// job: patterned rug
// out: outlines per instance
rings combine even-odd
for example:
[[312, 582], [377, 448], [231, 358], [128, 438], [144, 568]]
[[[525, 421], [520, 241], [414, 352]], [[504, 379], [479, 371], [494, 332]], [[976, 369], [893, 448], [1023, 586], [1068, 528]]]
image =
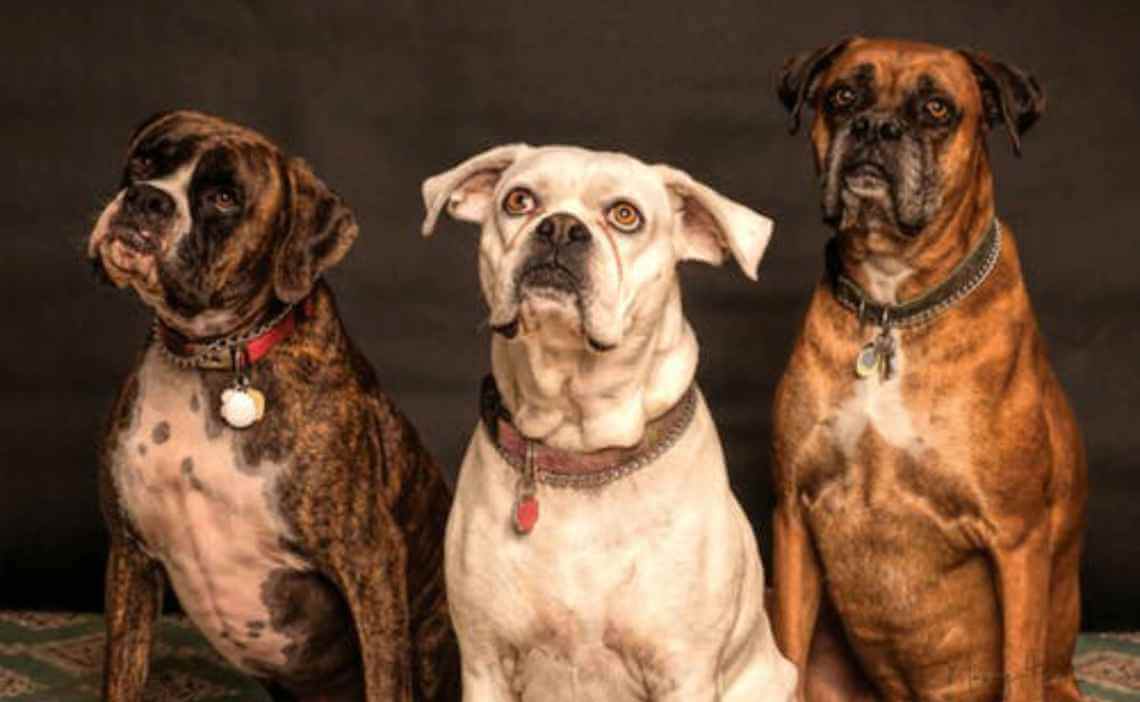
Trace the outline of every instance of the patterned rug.
[[[87, 702], [100, 700], [104, 629], [100, 615], [86, 614], [0, 611], [0, 700], [48, 702]], [[214, 702], [240, 700], [269, 702], [269, 698], [256, 683], [230, 668], [209, 646], [193, 627], [182, 618], [164, 617], [158, 626], [155, 637], [148, 685], [144, 699], [148, 702]]]
[[[45, 702], [87, 702], [99, 699], [101, 658], [103, 649], [103, 625], [99, 615], [0, 611], [0, 699]], [[228, 667], [183, 618], [167, 617], [160, 622], [155, 639], [150, 677], [145, 698], [148, 702], [216, 702], [238, 700], [268, 702], [268, 698], [255, 683]], [[1140, 634], [1090, 634], [1081, 637], [1076, 654], [1076, 665], [1083, 692], [1090, 702], [1140, 702]]]

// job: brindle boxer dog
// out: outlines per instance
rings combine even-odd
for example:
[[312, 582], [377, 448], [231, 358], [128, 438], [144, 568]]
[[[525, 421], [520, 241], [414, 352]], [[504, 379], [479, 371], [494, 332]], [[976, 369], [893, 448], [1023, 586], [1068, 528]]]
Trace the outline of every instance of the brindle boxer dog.
[[409, 423], [380, 390], [370, 365], [345, 334], [330, 289], [318, 276], [344, 256], [359, 231], [350, 209], [298, 159], [289, 159], [254, 131], [196, 112], [172, 112], [150, 119], [131, 137], [121, 190], [102, 213], [90, 238], [89, 255], [118, 287], [132, 287], [156, 315], [155, 329], [118, 396], [100, 453], [100, 486], [111, 545], [106, 577], [107, 641], [103, 698], [117, 701], [140, 700], [146, 680], [153, 622], [160, 609], [165, 573], [187, 614], [223, 657], [263, 682], [275, 700], [439, 700], [457, 695], [457, 649], [449, 621], [442, 572], [442, 541], [451, 498], [439, 471]]
[[[775, 520], [776, 632], [783, 650], [802, 670], [811, 653], [817, 622], [839, 620], [844, 636], [814, 638], [832, 648], [846, 641], [878, 697], [890, 700], [1079, 700], [1071, 662], [1079, 621], [1078, 566], [1085, 517], [1086, 465], [1078, 427], [1050, 363], [1029, 302], [1013, 237], [995, 217], [993, 181], [984, 137], [992, 126], [1005, 125], [1017, 151], [1021, 135], [1040, 117], [1045, 101], [1037, 82], [1023, 71], [982, 54], [908, 42], [854, 38], [793, 58], [782, 70], [778, 94], [792, 114], [793, 132], [805, 104], [816, 109], [810, 135], [822, 190], [824, 220], [835, 229], [827, 272], [814, 294], [775, 401], [774, 456], [778, 501]], [[833, 682], [858, 678], [832, 667], [825, 678], [810, 669], [807, 690], [811, 699], [851, 699], [866, 693]]]

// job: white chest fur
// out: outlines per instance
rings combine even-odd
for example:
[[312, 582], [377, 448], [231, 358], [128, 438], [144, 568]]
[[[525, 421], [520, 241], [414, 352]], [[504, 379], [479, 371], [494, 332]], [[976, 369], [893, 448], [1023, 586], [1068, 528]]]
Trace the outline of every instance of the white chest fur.
[[834, 441], [848, 460], [854, 455], [859, 441], [868, 429], [872, 429], [887, 443], [896, 448], [916, 454], [921, 450], [920, 435], [914, 418], [908, 410], [904, 401], [902, 386], [906, 367], [905, 350], [896, 330], [891, 332], [894, 342], [891, 377], [885, 380], [877, 371], [867, 377], [855, 381], [852, 394], [840, 403], [830, 422]]
[[147, 354], [138, 376], [139, 388], [134, 416], [115, 451], [112, 470], [120, 504], [148, 550], [163, 566], [184, 610], [220, 653], [242, 669], [276, 667], [286, 663], [284, 648], [290, 641], [273, 630], [262, 587], [276, 571], [308, 569], [304, 560], [281, 545], [289, 530], [276, 508], [274, 485], [286, 468], [263, 460], [255, 467], [246, 466], [235, 443], [236, 433], [210, 414], [218, 398], [210, 397], [195, 372], [171, 368], [153, 349]]
[[794, 669], [776, 650], [763, 607], [763, 575], [753, 531], [729, 488], [719, 442], [706, 407], [700, 401], [692, 424], [676, 445], [650, 465], [593, 493], [539, 485], [540, 517], [533, 533], [519, 537], [509, 525], [517, 475], [500, 457], [482, 427], [477, 428], [465, 458], [448, 527], [445, 566], [451, 610], [462, 647], [465, 699], [539, 701], [566, 700], [631, 701], [646, 699], [788, 700], [795, 683]]

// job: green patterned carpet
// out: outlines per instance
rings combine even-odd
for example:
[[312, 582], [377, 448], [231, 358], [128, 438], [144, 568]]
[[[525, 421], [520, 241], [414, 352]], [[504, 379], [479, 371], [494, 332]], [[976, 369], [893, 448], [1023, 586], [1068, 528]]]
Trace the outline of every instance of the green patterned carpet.
[[[103, 626], [99, 615], [0, 611], [0, 699], [51, 702], [85, 702], [99, 698], [99, 675], [103, 646]], [[253, 682], [230, 669], [183, 619], [165, 617], [158, 628], [146, 698], [148, 702], [219, 702], [223, 700], [269, 700]], [[1082, 689], [1089, 700], [1111, 702], [1140, 701], [1140, 634], [1099, 634], [1082, 636], [1075, 659]]]
[[1075, 661], [1078, 676], [1082, 691], [1087, 699], [1120, 702], [1140, 700], [1140, 633], [1116, 633], [1112, 634], [1084, 634], [1078, 643]]
[[[86, 702], [99, 700], [104, 631], [100, 615], [0, 611], [0, 700], [56, 702]], [[160, 623], [155, 637], [149, 681], [145, 698], [146, 702], [213, 702], [240, 700], [269, 701], [256, 683], [229, 667], [185, 619], [166, 617]]]

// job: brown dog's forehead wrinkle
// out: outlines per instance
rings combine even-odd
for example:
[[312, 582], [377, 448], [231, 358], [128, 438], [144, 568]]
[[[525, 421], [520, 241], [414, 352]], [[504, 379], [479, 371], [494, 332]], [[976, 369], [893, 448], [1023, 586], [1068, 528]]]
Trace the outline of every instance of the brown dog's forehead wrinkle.
[[230, 165], [234, 170], [234, 176], [245, 186], [254, 186], [258, 191], [275, 178], [277, 159], [276, 150], [260, 142], [252, 142], [236, 139], [231, 136], [221, 136], [207, 141], [203, 148], [213, 145], [213, 148], [223, 150], [226, 155]]
[[880, 102], [894, 103], [918, 88], [924, 76], [932, 81], [942, 90], [965, 99], [980, 99], [971, 67], [958, 52], [943, 47], [917, 42], [893, 40], [862, 40], [854, 43], [833, 62], [827, 73], [825, 85], [829, 86], [839, 80], [850, 80], [869, 71]]
[[157, 120], [135, 139], [127, 155], [128, 164], [122, 183], [124, 187], [130, 176], [130, 164], [137, 156], [146, 156], [152, 160], [144, 179], [163, 178], [178, 169], [190, 165], [196, 173], [203, 161], [202, 157], [220, 148], [231, 152], [243, 166], [239, 170], [246, 181], [255, 173], [262, 173], [270, 168], [279, 153], [275, 146], [257, 133], [221, 121], [196, 118], [183, 118], [173, 115]]
[[843, 56], [857, 56], [880, 57], [890, 62], [903, 62], [919, 57], [941, 56], [954, 52], [946, 47], [919, 41], [889, 38], [865, 38], [861, 37], [852, 41]]

